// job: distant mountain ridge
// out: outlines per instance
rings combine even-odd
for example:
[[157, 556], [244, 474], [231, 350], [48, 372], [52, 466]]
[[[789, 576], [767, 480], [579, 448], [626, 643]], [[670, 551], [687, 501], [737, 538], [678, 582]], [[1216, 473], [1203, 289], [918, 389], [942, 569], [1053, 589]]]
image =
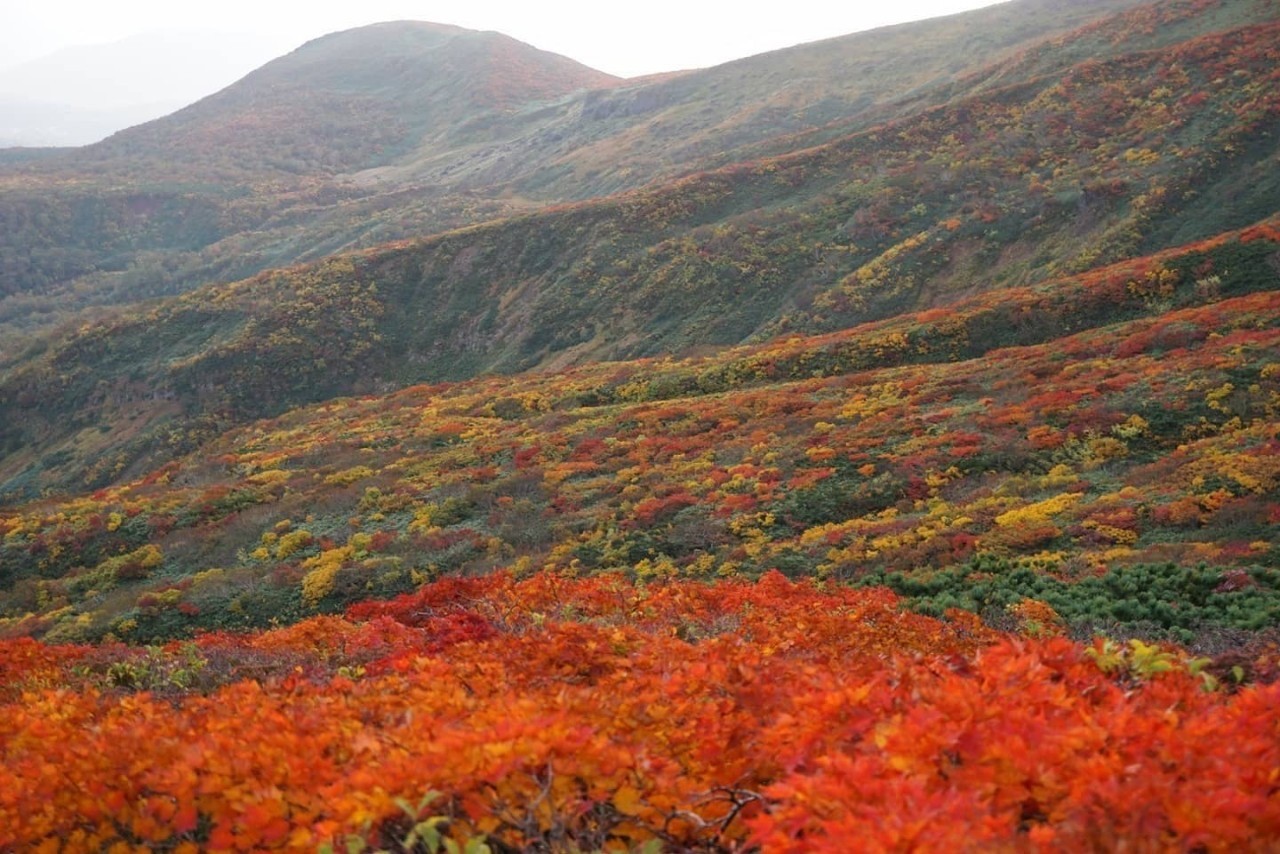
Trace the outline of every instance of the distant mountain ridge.
[[84, 109], [65, 104], [14, 98], [0, 94], [0, 112], [4, 117], [4, 125], [0, 129], [0, 148], [25, 147], [63, 147], [85, 145], [102, 139], [124, 126], [140, 124], [167, 114], [180, 107], [180, 103], [162, 103], [138, 104], [112, 109]]
[[289, 46], [280, 39], [246, 33], [197, 32], [168, 30], [143, 33], [113, 42], [64, 48], [52, 54], [0, 69], [0, 138], [10, 138], [15, 145], [81, 146], [95, 143], [119, 130], [161, 117], [227, 86]]

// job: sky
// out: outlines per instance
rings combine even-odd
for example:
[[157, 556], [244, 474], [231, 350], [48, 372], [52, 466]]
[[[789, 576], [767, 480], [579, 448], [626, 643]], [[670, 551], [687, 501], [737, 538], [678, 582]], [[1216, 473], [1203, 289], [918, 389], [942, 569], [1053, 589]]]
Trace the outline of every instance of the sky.
[[497, 30], [542, 49], [559, 53], [598, 69], [623, 77], [707, 66], [766, 51], [889, 24], [952, 13], [994, 4], [992, 0], [894, 0], [888, 3], [863, 0], [774, 0], [768, 4], [751, 0], [635, 0], [619, 4], [604, 0], [251, 0], [109, 0], [0, 0], [0, 68], [45, 56], [66, 47], [114, 42], [145, 32], [182, 30], [252, 35], [281, 53], [326, 33], [387, 20], [423, 20], [485, 30]]

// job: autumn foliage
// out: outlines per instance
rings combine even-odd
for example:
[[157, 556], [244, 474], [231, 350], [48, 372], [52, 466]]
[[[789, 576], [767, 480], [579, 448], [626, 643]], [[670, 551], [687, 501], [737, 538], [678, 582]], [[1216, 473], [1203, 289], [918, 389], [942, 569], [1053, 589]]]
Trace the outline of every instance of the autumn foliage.
[[859, 585], [888, 585], [936, 617], [948, 608], [1003, 609], [1027, 597], [1046, 600], [1075, 628], [1113, 622], [1186, 643], [1222, 627], [1256, 633], [1280, 622], [1280, 551], [1272, 532], [1280, 514], [1280, 342], [1276, 223], [1267, 221], [1249, 229], [1032, 288], [985, 294], [952, 306], [816, 337], [785, 339], [683, 360], [644, 360], [408, 389], [383, 397], [339, 399], [226, 433], [192, 456], [90, 495], [0, 510], [0, 636], [28, 635], [62, 643], [112, 639], [145, 643], [338, 611], [365, 598], [390, 598], [443, 575], [541, 569], [624, 572], [637, 579], [758, 577], [769, 570]]
[[432, 583], [412, 595], [254, 635], [216, 634], [150, 651], [111, 645], [88, 651], [6, 641], [0, 750], [7, 781], [0, 793], [0, 848], [32, 850], [313, 850], [324, 844], [394, 844], [420, 816], [405, 814], [409, 804], [446, 818], [455, 838], [483, 835], [494, 849], [623, 850], [653, 840], [670, 849], [816, 851], [836, 845], [878, 850], [1119, 848], [1127, 844], [1218, 850], [1280, 835], [1276, 771], [1280, 766], [1279, 684], [1224, 691], [1185, 655], [1140, 644], [1127, 648], [997, 635], [963, 614], [943, 622], [904, 612], [893, 595], [792, 583], [773, 573], [756, 583], [634, 585], [613, 574], [580, 581], [547, 573], [520, 582], [507, 575]]
[[[212, 285], [135, 312], [99, 311], [0, 370], [0, 851], [641, 851], [1269, 851], [1280, 838], [1280, 233], [1270, 158], [1280, 106], [1280, 25], [1263, 3], [1191, 0], [1141, 6], [962, 78], [932, 109], [908, 99], [867, 126], [788, 138], [802, 149], [688, 174], [675, 183], [540, 210], [504, 177], [503, 204], [531, 205], [523, 216]], [[221, 251], [267, 265], [257, 243], [230, 242], [198, 264], [220, 266]], [[437, 227], [452, 215], [424, 186], [411, 193]], [[261, 239], [322, 249], [284, 226]], [[48, 220], [62, 222], [66, 200], [47, 199]], [[168, 220], [164, 203], [132, 202]]]

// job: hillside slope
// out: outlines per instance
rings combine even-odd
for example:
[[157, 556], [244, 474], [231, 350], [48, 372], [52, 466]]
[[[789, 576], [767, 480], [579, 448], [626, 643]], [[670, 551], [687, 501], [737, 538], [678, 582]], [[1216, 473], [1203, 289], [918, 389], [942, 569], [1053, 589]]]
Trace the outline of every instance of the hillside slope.
[[[439, 573], [477, 573], [500, 567], [627, 571], [643, 577], [785, 574], [894, 585], [929, 609], [1003, 607], [1027, 596], [1048, 601], [1073, 622], [1117, 621], [1192, 639], [1212, 630], [1257, 630], [1280, 619], [1280, 552], [1268, 533], [1280, 513], [1280, 367], [1280, 226], [1274, 222], [1168, 254], [820, 337], [773, 342], [693, 360], [598, 364], [568, 371], [413, 388], [387, 396], [337, 400], [216, 436], [190, 455], [120, 486], [0, 512], [0, 610], [4, 631], [73, 640], [99, 637], [128, 621], [135, 639], [305, 615], [369, 596], [402, 592]], [[1183, 567], [1153, 574], [1137, 567], [1160, 561]], [[119, 400], [122, 414], [145, 404]]]
[[[559, 208], [194, 292], [179, 299], [82, 327], [27, 353], [0, 381], [3, 491], [20, 494], [75, 478], [101, 485], [142, 459], [189, 447], [229, 425], [335, 395], [386, 390], [418, 382], [729, 345], [784, 334], [821, 332], [953, 302], [969, 295], [1046, 280], [1246, 225], [1279, 209], [1280, 23], [1273, 22], [1188, 40], [1166, 50], [1082, 63], [1063, 76], [1000, 89], [786, 156], [702, 174], [635, 193]], [[1275, 287], [1268, 266], [1254, 259], [1251, 288]]]
[[[774, 153], [812, 143], [791, 136], [835, 122], [844, 132], [949, 99], [956, 81], [1051, 37], [1133, 5], [1137, 0], [1095, 0], [1067, 5], [1018, 0], [1013, 5], [806, 45], [710, 69], [625, 85], [494, 35], [403, 24], [337, 34], [283, 58], [212, 99], [108, 142], [0, 176], [0, 213], [9, 226], [0, 243], [0, 330], [41, 327], [71, 306], [129, 301], [247, 275], [350, 248], [440, 231], [549, 202], [590, 197], [753, 156], [761, 144]], [[1090, 47], [1106, 57], [1152, 41], [1142, 28], [1124, 27], [1121, 39]], [[1191, 27], [1221, 28], [1222, 22], [1198, 7], [1174, 4]], [[1245, 3], [1238, 20], [1257, 19], [1262, 7]], [[430, 85], [418, 86], [414, 69], [429, 70]], [[594, 90], [560, 98], [571, 84]]]

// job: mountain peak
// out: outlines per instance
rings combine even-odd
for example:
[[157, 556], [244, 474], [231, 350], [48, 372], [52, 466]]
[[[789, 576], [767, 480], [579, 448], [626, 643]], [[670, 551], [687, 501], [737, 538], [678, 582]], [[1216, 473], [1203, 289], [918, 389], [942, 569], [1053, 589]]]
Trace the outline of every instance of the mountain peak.
[[497, 33], [479, 31], [447, 24], [410, 20], [400, 20], [376, 23], [330, 33], [310, 40], [268, 65], [294, 65], [298, 63], [325, 63], [363, 58], [415, 57], [455, 40], [484, 41], [504, 37]]
[[84, 152], [101, 163], [147, 160], [154, 163], [153, 175], [176, 171], [188, 178], [201, 174], [334, 174], [372, 167], [446, 129], [487, 112], [516, 109], [586, 89], [617, 85], [618, 78], [494, 32], [482, 32], [444, 24], [416, 21], [391, 21], [333, 33], [313, 40], [250, 73], [240, 81], [171, 116], [119, 133]]

